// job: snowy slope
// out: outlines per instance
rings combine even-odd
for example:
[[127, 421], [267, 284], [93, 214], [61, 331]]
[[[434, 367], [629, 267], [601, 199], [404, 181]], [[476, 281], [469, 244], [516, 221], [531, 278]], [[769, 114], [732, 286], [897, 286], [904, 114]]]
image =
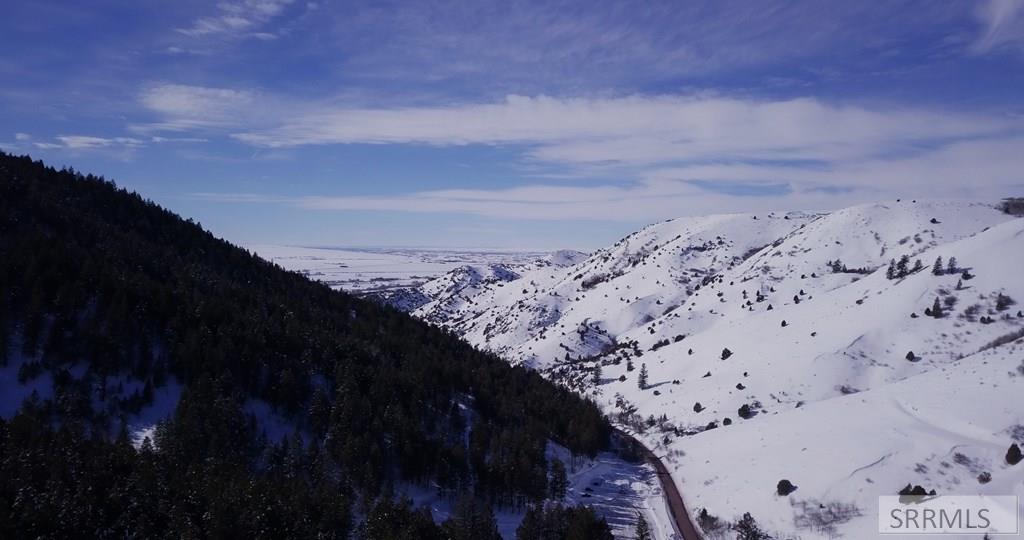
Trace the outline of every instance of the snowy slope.
[[812, 218], [808, 214], [797, 213], [784, 215], [768, 214], [757, 220], [752, 215], [730, 215], [678, 219], [651, 226], [628, 236], [609, 248], [596, 252], [580, 263], [567, 267], [542, 267], [522, 274], [516, 281], [488, 284], [472, 297], [455, 306], [430, 303], [414, 312], [417, 316], [455, 330], [472, 342], [501, 354], [514, 362], [525, 362], [536, 367], [546, 367], [562, 359], [568, 351], [573, 356], [589, 356], [610, 348], [616, 336], [642, 326], [682, 303], [697, 286], [710, 276], [741, 262], [744, 258]]
[[[784, 536], [874, 538], [877, 495], [892, 495], [909, 482], [943, 493], [1023, 494], [1024, 466], [1010, 468], [1000, 462], [1012, 440], [1024, 441], [1024, 343], [1024, 319], [1007, 299], [1024, 300], [1024, 222], [982, 204], [905, 202], [856, 206], [832, 213], [716, 216], [675, 220], [648, 227], [562, 271], [546, 268], [524, 273], [519, 279], [486, 286], [453, 310], [416, 313], [455, 330], [477, 345], [541, 369], [548, 375], [590, 395], [666, 459], [691, 510], [703, 509], [728, 521], [750, 511], [763, 526]], [[922, 270], [894, 280], [885, 275], [890, 259], [922, 260]], [[957, 258], [957, 272], [931, 273], [935, 258]], [[845, 517], [823, 529], [810, 523], [823, 520], [820, 505]], [[777, 497], [774, 485], [785, 477], [800, 488], [788, 497]], [[638, 388], [640, 369], [648, 371], [648, 387]], [[938, 300], [943, 317], [924, 315]], [[986, 485], [977, 480], [984, 471], [993, 477]], [[601, 364], [600, 383], [595, 385], [594, 366]]]

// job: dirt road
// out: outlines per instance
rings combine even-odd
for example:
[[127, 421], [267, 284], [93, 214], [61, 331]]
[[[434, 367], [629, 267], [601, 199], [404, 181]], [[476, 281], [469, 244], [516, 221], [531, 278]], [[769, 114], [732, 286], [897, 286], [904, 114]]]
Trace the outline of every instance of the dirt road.
[[627, 433], [617, 430], [618, 434], [638, 445], [646, 461], [654, 467], [666, 498], [671, 516], [676, 525], [676, 529], [682, 534], [683, 540], [702, 540], [703, 538], [698, 529], [692, 521], [674, 481], [662, 460], [638, 440]]

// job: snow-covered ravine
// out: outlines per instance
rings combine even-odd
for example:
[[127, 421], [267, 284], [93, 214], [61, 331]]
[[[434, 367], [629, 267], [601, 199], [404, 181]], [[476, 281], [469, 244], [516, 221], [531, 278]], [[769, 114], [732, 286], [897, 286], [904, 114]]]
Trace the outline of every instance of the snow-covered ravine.
[[[1024, 444], [1024, 299], [1024, 222], [991, 204], [901, 201], [858, 206], [824, 214], [793, 212], [684, 218], [652, 225], [572, 266], [539, 268], [426, 303], [414, 314], [457, 332], [476, 345], [540, 370], [550, 377], [594, 398], [614, 418], [664, 459], [696, 522], [701, 509], [723, 522], [734, 522], [749, 512], [763, 529], [777, 538], [876, 538], [878, 495], [894, 495], [908, 483], [944, 494], [1024, 495], [1024, 464], [1011, 466], [1003, 459], [1011, 443]], [[775, 492], [783, 478], [798, 487], [785, 497]], [[887, 267], [905, 256], [907, 269]]]

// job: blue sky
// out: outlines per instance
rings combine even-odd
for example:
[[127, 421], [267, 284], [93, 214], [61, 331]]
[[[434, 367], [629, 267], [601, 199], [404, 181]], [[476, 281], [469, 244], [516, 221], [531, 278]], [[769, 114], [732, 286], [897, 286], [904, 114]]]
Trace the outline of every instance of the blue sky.
[[560, 248], [597, 248], [644, 224], [677, 216], [721, 212], [832, 208], [895, 197], [992, 199], [1024, 193], [1024, 2], [1008, 0], [968, 2], [517, 2], [386, 2], [270, 0], [90, 2], [36, 0], [5, 6], [0, 32], [0, 148], [109, 177], [239, 243]]

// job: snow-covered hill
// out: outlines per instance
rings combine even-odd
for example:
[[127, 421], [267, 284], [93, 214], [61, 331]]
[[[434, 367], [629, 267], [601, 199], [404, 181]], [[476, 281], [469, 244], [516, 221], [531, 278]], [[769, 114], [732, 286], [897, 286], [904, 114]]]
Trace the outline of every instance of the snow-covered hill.
[[[893, 495], [908, 483], [949, 494], [1024, 494], [1024, 464], [1011, 468], [1002, 459], [1011, 442], [1024, 443], [1024, 315], [1016, 302], [1024, 298], [1024, 222], [985, 204], [900, 201], [859, 206], [825, 214], [775, 213], [684, 218], [650, 226], [570, 267], [539, 267], [519, 272], [516, 278], [485, 281], [459, 294], [460, 302], [431, 302], [414, 312], [518, 363], [526, 363], [594, 398], [666, 458], [691, 509], [732, 521], [749, 511], [766, 529], [810, 539], [838, 534], [851, 538], [875, 537], [878, 495]], [[785, 477], [799, 488], [785, 498], [775, 493], [776, 483]], [[648, 383], [641, 389], [638, 380], [645, 371]]]

